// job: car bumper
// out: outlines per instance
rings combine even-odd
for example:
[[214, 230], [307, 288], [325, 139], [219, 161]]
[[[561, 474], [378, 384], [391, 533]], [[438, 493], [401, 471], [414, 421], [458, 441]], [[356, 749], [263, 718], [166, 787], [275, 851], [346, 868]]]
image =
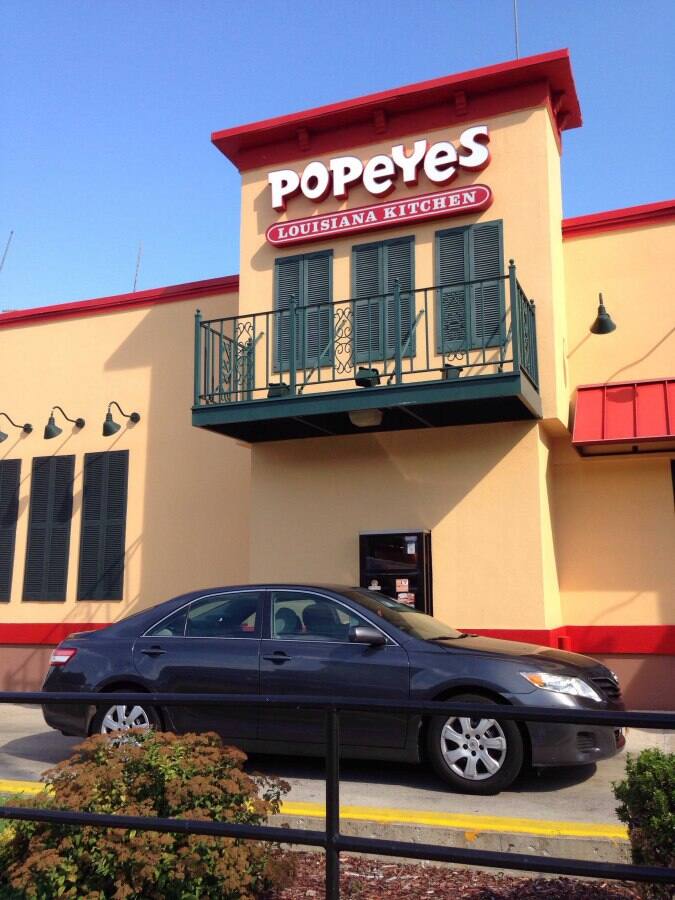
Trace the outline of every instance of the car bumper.
[[43, 717], [47, 725], [69, 736], [87, 736], [90, 721], [92, 717], [93, 708], [85, 704], [47, 704], [42, 706]]
[[616, 755], [625, 746], [626, 740], [622, 729], [613, 727], [566, 724], [538, 723], [528, 723], [532, 752], [532, 765], [540, 767], [590, 764]]

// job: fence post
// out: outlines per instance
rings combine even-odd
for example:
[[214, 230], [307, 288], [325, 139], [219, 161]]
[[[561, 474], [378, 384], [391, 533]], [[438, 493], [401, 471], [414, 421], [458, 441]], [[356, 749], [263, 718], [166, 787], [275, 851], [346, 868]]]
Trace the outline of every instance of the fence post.
[[[395, 345], [395, 379], [397, 384], [402, 383], [402, 335], [401, 312], [400, 280], [396, 278], [394, 284], [394, 319], [395, 333], [394, 337]], [[387, 336], [385, 333], [384, 338], [385, 347], [386, 346]]]
[[200, 373], [201, 351], [201, 310], [197, 309], [195, 313], [195, 328], [194, 351], [194, 406], [198, 406], [200, 397]]
[[516, 267], [513, 259], [509, 259], [509, 287], [511, 311], [512, 343], [512, 353], [514, 373], [518, 373], [520, 369], [520, 343], [521, 339], [520, 318], [520, 299], [518, 295], [517, 279], [516, 274]]
[[326, 709], [326, 888], [325, 895], [327, 900], [339, 900], [340, 857], [336, 844], [339, 833], [339, 716], [337, 708], [331, 706]]
[[291, 395], [295, 397], [296, 391], [297, 365], [296, 353], [297, 329], [296, 312], [297, 314], [297, 301], [293, 294], [289, 300], [289, 313], [290, 321], [289, 326], [290, 336], [289, 359], [289, 368], [290, 390]]

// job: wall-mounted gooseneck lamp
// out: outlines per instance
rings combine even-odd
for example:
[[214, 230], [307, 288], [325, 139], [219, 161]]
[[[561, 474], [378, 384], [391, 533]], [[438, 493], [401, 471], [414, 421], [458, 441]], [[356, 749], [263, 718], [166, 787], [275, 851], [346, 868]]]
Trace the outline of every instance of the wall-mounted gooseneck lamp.
[[132, 423], [138, 423], [142, 417], [138, 412], [133, 412], [129, 414], [124, 413], [119, 404], [115, 401], [110, 401], [102, 430], [103, 436], [107, 437], [111, 436], [120, 430], [121, 425], [113, 420], [111, 409], [112, 405], [116, 406], [122, 416], [129, 419]]
[[599, 335], [611, 333], [616, 329], [616, 325], [613, 321], [605, 308], [602, 293], [599, 293], [599, 301], [598, 312], [596, 318], [590, 327], [590, 333]]
[[73, 419], [69, 418], [60, 406], [54, 406], [51, 411], [47, 424], [44, 430], [44, 439], [51, 439], [56, 437], [62, 433], [62, 429], [57, 426], [54, 419], [54, 411], [58, 410], [65, 419], [73, 424], [79, 429], [85, 428], [85, 420], [80, 417]]
[[[26, 423], [22, 425], [15, 422], [12, 419], [8, 414], [4, 412], [0, 412], [0, 416], [3, 416], [9, 421], [11, 425], [22, 430], [25, 434], [29, 434], [33, 431], [33, 427], [31, 423]], [[0, 443], [6, 440], [8, 436], [5, 432], [0, 431]]]

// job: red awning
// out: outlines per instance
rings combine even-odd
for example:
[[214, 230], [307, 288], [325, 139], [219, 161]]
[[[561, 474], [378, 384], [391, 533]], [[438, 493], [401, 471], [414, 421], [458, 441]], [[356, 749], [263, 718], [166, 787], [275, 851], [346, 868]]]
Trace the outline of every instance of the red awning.
[[582, 386], [577, 391], [572, 444], [584, 454], [644, 452], [675, 449], [675, 378], [646, 381]]

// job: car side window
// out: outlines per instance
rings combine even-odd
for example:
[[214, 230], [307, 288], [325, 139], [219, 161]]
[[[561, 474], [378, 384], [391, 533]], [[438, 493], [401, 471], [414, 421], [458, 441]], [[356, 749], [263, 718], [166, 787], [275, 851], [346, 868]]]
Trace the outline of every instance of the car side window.
[[185, 633], [185, 629], [187, 613], [187, 606], [177, 612], [161, 621], [151, 628], [146, 632], [147, 636], [162, 637], [183, 637]]
[[207, 596], [194, 601], [188, 611], [186, 637], [247, 638], [260, 637], [260, 605], [262, 593], [257, 591], [247, 591]]
[[273, 591], [272, 596], [272, 637], [280, 639], [312, 641], [349, 642], [349, 628], [358, 625], [371, 625], [368, 621], [335, 601], [325, 597], [300, 591]]

